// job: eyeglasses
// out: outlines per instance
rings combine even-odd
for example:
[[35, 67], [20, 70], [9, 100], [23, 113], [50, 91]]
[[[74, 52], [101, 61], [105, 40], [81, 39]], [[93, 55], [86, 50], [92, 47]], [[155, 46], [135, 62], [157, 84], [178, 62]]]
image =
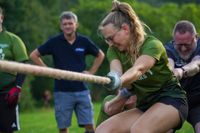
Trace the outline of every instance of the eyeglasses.
[[184, 46], [186, 48], [190, 48], [191, 46], [191, 44], [175, 44], [176, 46], [180, 48]]
[[118, 30], [112, 35], [108, 37], [107, 37], [103, 39], [107, 42], [105, 43], [111, 44], [115, 43], [113, 41], [116, 35], [121, 29]]
[[194, 43], [194, 39], [192, 39], [190, 43], [178, 43], [180, 44], [175, 43], [176, 46], [179, 47], [179, 48], [184, 46], [186, 48], [191, 48], [193, 43]]

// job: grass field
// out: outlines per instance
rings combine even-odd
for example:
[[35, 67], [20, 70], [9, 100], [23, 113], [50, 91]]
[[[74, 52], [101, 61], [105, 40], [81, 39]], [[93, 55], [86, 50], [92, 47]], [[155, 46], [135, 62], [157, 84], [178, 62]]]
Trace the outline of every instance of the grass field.
[[[56, 122], [54, 116], [54, 111], [51, 107], [50, 109], [39, 109], [34, 111], [24, 112], [20, 113], [20, 120], [21, 130], [17, 132], [19, 133], [58, 133], [58, 130], [56, 126]], [[83, 128], [79, 128], [76, 122], [76, 120], [75, 116], [73, 116], [72, 125], [70, 128], [70, 133], [84, 133], [84, 129]], [[192, 127], [187, 123], [185, 123], [182, 129], [176, 132], [177, 133], [194, 133]], [[96, 121], [100, 106], [100, 104], [94, 104], [95, 120]]]

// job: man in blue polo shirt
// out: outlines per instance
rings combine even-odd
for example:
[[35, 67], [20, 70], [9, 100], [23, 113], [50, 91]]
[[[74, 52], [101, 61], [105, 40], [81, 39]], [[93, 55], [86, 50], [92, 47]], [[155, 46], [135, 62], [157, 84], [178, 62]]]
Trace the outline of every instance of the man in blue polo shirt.
[[[60, 34], [50, 39], [42, 45], [33, 51], [30, 55], [31, 58], [34, 63], [41, 66], [46, 66], [42, 60], [41, 60], [40, 56], [48, 55], [52, 55], [54, 63], [55, 68], [65, 70], [78, 72], [90, 74], [95, 74], [102, 62], [104, 58], [104, 53], [88, 38], [76, 32], [78, 26], [78, 22], [77, 17], [74, 13], [69, 11], [64, 11], [60, 16], [60, 27], [63, 32]], [[57, 80], [56, 78], [54, 89], [55, 114], [57, 123], [60, 133], [68, 133], [68, 129], [71, 124], [72, 113], [74, 109], [78, 122], [79, 126], [85, 127], [85, 133], [94, 133], [93, 114], [92, 104], [89, 90], [84, 82], [75, 81]], [[85, 59], [86, 55], [91, 55], [95, 56], [93, 64], [89, 70], [85, 70], [86, 66]]]
[[184, 20], [182, 20], [177, 22], [174, 28], [173, 33], [173, 40], [166, 45], [165, 45], [167, 52], [170, 65], [176, 77], [179, 79], [182, 86], [185, 90], [187, 93], [188, 102], [189, 108], [187, 121], [192, 125], [195, 130], [196, 133], [200, 133], [200, 80], [200, 40], [196, 31], [196, 29], [194, 25], [190, 21]]

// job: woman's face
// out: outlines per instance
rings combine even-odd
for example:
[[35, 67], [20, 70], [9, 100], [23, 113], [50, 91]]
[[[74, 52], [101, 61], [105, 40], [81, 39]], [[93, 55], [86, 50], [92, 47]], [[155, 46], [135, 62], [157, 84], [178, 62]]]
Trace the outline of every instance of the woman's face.
[[115, 47], [120, 51], [125, 51], [127, 50], [130, 43], [130, 33], [129, 26], [126, 24], [121, 24], [123, 25], [119, 28], [114, 27], [114, 25], [113, 24], [109, 24], [105, 26], [104, 26], [102, 30], [101, 30], [105, 40], [107, 44], [111, 47]]

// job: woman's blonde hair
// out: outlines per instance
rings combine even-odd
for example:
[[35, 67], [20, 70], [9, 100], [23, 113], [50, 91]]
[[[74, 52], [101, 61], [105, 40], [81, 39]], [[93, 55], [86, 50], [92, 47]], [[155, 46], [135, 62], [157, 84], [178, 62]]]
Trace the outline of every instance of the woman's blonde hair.
[[132, 35], [131, 41], [128, 50], [128, 54], [133, 58], [131, 58], [133, 63], [139, 55], [139, 50], [145, 39], [146, 31], [145, 33], [144, 26], [145, 24], [141, 22], [135, 12], [129, 4], [124, 2], [120, 2], [116, 0], [114, 0], [112, 3], [112, 8], [110, 12], [102, 21], [99, 26], [99, 30], [103, 29], [103, 27], [111, 23], [112, 24], [117, 28], [120, 29], [122, 25], [123, 24], [125, 23], [129, 25]]

